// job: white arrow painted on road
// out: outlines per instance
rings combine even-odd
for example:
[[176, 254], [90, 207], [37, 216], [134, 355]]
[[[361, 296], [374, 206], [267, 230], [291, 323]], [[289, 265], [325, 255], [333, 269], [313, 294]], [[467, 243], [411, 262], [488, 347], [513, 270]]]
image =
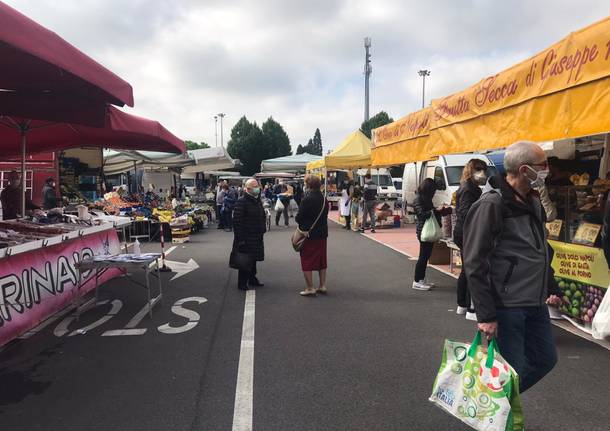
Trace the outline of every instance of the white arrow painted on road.
[[167, 267], [169, 267], [172, 271], [178, 273], [172, 277], [169, 281], [173, 281], [180, 277], [189, 273], [190, 272], [195, 270], [199, 268], [199, 264], [191, 258], [188, 262], [184, 263], [184, 262], [171, 261], [167, 260], [165, 262]]

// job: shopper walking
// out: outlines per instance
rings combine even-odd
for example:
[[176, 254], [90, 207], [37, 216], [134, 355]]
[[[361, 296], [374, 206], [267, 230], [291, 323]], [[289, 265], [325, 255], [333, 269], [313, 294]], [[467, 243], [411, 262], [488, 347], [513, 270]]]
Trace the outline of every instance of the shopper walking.
[[510, 146], [505, 153], [504, 166], [507, 173], [506, 179], [499, 178], [499, 191], [492, 190], [483, 194], [479, 200], [472, 205], [464, 224], [463, 245], [464, 263], [468, 285], [476, 310], [479, 330], [489, 338], [497, 337], [500, 353], [509, 362], [519, 375], [521, 392], [525, 391], [547, 374], [555, 365], [557, 356], [551, 328], [547, 303], [558, 304], [562, 300], [553, 295], [547, 298], [549, 262], [545, 224], [545, 214], [538, 195], [532, 188], [541, 183], [548, 172], [547, 156], [538, 145], [532, 142], [519, 142]]
[[57, 194], [55, 188], [55, 182], [54, 178], [50, 177], [46, 179], [45, 184], [42, 189], [42, 195], [43, 207], [45, 210], [49, 210], [58, 207], [58, 203]]
[[256, 262], [264, 260], [264, 241], [263, 236], [266, 231], [265, 214], [260, 198], [260, 185], [256, 179], [248, 179], [245, 185], [245, 193], [237, 201], [234, 209], [233, 220], [233, 227], [234, 237], [232, 253], [242, 253], [250, 257], [252, 263], [249, 269], [238, 269], [238, 288], [242, 290], [246, 290], [250, 287], [258, 287], [263, 285], [256, 276], [257, 275]]
[[345, 181], [342, 186], [340, 202], [339, 203], [340, 211], [340, 215], [344, 217], [345, 221], [345, 229], [350, 231], [351, 227], [351, 186], [349, 182]]
[[451, 212], [451, 208], [444, 208], [440, 210], [435, 209], [433, 203], [433, 198], [437, 190], [437, 186], [433, 179], [428, 178], [422, 181], [418, 188], [417, 195], [414, 200], [414, 206], [417, 219], [416, 229], [416, 233], [420, 246], [419, 256], [416, 265], [412, 288], [418, 290], [429, 290], [433, 285], [425, 280], [427, 266], [433, 250], [434, 242], [421, 241], [421, 235], [425, 222], [431, 217], [436, 217], [439, 227], [441, 224], [441, 217]]
[[278, 227], [280, 218], [283, 213], [285, 227], [289, 226], [289, 213], [288, 213], [291, 196], [288, 193], [288, 189], [286, 185], [283, 181], [279, 181], [274, 190], [277, 200], [279, 200], [283, 206], [283, 209], [280, 211], [276, 211], [275, 223]]
[[228, 187], [226, 183], [219, 182], [217, 187], [216, 196], [216, 214], [217, 220], [218, 226], [217, 224], [217, 229], [223, 229], [224, 227], [223, 225], [222, 208], [224, 204], [225, 189]]
[[[466, 165], [463, 170], [459, 188], [456, 193], [456, 221], [453, 233], [453, 241], [459, 248], [463, 259], [463, 225], [467, 214], [472, 204], [480, 198], [482, 191], [480, 186], [485, 184], [487, 180], [487, 165], [483, 160], [477, 159], [471, 159]], [[462, 267], [457, 284], [457, 314], [466, 314], [466, 319], [476, 321], [476, 315], [471, 300], [467, 285], [466, 274], [462, 265]]]
[[224, 197], [222, 210], [222, 220], [225, 231], [230, 232], [233, 226], [233, 213], [236, 202], [238, 198], [238, 194], [234, 187], [229, 188], [228, 185], [224, 185]]
[[[308, 175], [305, 181], [308, 189], [308, 193], [303, 199], [299, 208], [296, 218], [300, 230], [304, 232], [308, 231], [308, 236], [300, 253], [301, 267], [306, 283], [306, 290], [299, 292], [303, 296], [314, 296], [318, 293], [324, 294], [327, 293], [326, 282], [327, 260], [327, 248], [328, 226], [327, 222], [328, 212], [328, 204], [321, 191], [321, 181], [319, 177], [312, 175]], [[313, 286], [313, 271], [318, 271], [319, 275], [319, 286], [316, 290]]]
[[372, 179], [370, 173], [365, 174], [365, 181], [363, 193], [364, 201], [364, 211], [362, 219], [362, 223], [360, 231], [364, 232], [366, 226], [367, 220], [367, 215], [371, 220], [371, 233], [375, 233], [376, 221], [376, 216], [375, 212], [377, 204], [377, 186]]

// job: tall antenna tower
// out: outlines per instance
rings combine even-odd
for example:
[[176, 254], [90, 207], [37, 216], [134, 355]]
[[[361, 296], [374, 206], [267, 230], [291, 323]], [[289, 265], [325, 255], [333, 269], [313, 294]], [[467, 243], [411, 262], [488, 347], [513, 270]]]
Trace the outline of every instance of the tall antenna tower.
[[365, 59], [364, 73], [365, 77], [365, 96], [364, 117], [364, 121], [369, 121], [369, 78], [372, 72], [371, 60], [371, 56], [369, 50], [371, 46], [371, 37], [364, 37]]

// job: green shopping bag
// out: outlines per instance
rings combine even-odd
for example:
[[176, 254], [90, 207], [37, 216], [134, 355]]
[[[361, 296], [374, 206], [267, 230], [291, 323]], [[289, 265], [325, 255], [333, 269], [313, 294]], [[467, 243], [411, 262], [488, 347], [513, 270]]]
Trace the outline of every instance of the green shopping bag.
[[436, 242], [442, 237], [442, 232], [438, 222], [433, 212], [432, 215], [426, 220], [424, 224], [421, 232], [420, 239], [423, 242]]
[[476, 430], [487, 431], [523, 431], [523, 413], [519, 395], [518, 375], [498, 351], [494, 337], [486, 350], [481, 345], [481, 333], [478, 331], [471, 345], [445, 340], [441, 365], [433, 386], [433, 390], [429, 400]]

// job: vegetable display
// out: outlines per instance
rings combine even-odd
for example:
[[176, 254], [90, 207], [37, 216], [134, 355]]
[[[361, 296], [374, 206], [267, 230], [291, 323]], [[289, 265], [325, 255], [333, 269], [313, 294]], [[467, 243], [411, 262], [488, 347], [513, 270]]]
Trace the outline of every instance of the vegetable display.
[[562, 302], [559, 308], [561, 312], [571, 317], [588, 323], [592, 321], [603, 298], [604, 294], [604, 290], [600, 288], [571, 280], [555, 277], [559, 287], [563, 291]]

